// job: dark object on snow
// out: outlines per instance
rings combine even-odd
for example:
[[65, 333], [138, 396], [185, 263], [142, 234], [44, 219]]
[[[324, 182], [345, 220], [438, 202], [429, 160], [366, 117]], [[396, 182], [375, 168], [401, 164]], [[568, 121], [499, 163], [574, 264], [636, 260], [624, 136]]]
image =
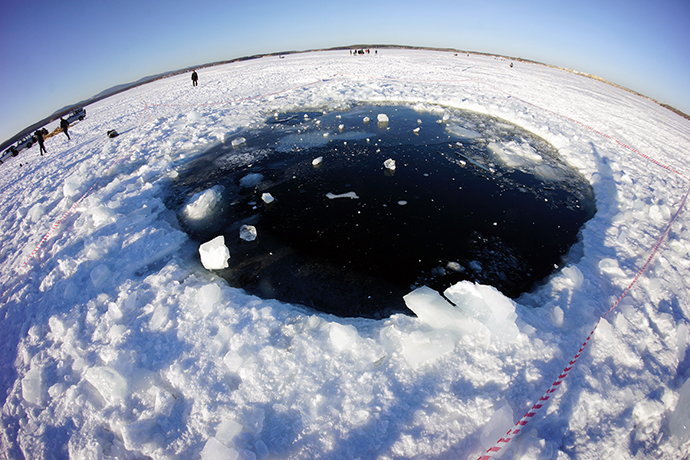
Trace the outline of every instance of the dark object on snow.
[[70, 124], [68, 121], [63, 118], [61, 118], [60, 121], [60, 127], [67, 137], [69, 141], [70, 139], [70, 137], [68, 133], [68, 129]]
[[107, 131], [108, 138], [114, 138], [118, 136], [120, 134], [115, 130], [111, 130]]
[[198, 86], [198, 76], [195, 70], [192, 73], [191, 78], [193, 86]]
[[512, 68], [513, 68], [513, 64], [511, 61], [510, 66]]

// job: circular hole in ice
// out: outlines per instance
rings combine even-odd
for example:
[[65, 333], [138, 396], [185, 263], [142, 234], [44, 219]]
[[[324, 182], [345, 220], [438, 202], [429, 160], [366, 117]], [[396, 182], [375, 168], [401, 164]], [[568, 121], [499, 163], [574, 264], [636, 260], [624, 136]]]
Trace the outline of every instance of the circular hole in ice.
[[[228, 268], [216, 271], [231, 284], [262, 297], [296, 303], [341, 316], [384, 317], [395, 312], [407, 312], [401, 297], [417, 286], [425, 285], [440, 290], [465, 279], [491, 285], [513, 298], [530, 289], [561, 265], [584, 223], [595, 214], [593, 191], [585, 179], [560, 159], [555, 149], [542, 139], [507, 122], [479, 114], [449, 108], [424, 110], [407, 106], [356, 106], [347, 111], [270, 114], [264, 126], [240, 133], [245, 142], [239, 148], [228, 141], [181, 168], [170, 189], [166, 205], [175, 210], [184, 230], [201, 244], [223, 234], [231, 255]], [[256, 238], [250, 241], [239, 235], [244, 225], [256, 228]], [[190, 206], [201, 219], [189, 219]], [[365, 123], [366, 119], [388, 120], [384, 123]], [[200, 196], [217, 200], [198, 201]]]

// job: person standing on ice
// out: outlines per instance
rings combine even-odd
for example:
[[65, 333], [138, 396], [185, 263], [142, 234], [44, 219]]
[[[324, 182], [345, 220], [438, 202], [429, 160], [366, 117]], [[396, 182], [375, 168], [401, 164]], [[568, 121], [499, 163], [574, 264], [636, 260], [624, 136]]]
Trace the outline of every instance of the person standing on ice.
[[192, 73], [191, 78], [193, 86], [193, 87], [198, 86], [197, 81], [198, 83], [198, 76], [195, 70]]
[[61, 118], [60, 121], [60, 127], [67, 137], [69, 141], [70, 139], [70, 137], [68, 133], [69, 123], [68, 121], [63, 118]]
[[39, 145], [41, 157], [45, 151], [46, 154], [47, 152], [44, 146], [44, 135], [42, 129], [38, 129], [34, 134], [34, 136], [36, 139]]

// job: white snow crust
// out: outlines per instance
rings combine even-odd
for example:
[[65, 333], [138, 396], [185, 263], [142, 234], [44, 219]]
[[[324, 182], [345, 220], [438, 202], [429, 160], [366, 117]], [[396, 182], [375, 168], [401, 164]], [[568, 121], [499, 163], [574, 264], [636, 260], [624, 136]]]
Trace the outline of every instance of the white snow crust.
[[[680, 206], [688, 188], [687, 150], [690, 145], [690, 122], [645, 98], [604, 83], [551, 67], [480, 56], [433, 51], [381, 50], [375, 55], [350, 58], [347, 51], [315, 52], [266, 57], [202, 69], [204, 83], [192, 89], [187, 74], [165, 78], [87, 106], [88, 117], [70, 129], [71, 141], [60, 135], [46, 140], [47, 156], [33, 148], [0, 165], [0, 407], [0, 446], [5, 458], [300, 459], [477, 458], [534, 405], [573, 357], [595, 324], [634, 279]], [[305, 307], [256, 298], [232, 287], [202, 264], [197, 245], [191, 242], [163, 200], [167, 186], [177, 178], [177, 169], [247, 127], [261, 125], [271, 113], [342, 110], [359, 103], [411, 104], [419, 110], [438, 111], [438, 106], [461, 108], [495, 116], [542, 136], [592, 183], [598, 209], [560, 270], [533, 291], [511, 301], [487, 285], [461, 284], [445, 294], [456, 306], [428, 288], [413, 292], [407, 300], [420, 317], [397, 315], [381, 320], [332, 317]], [[690, 355], [687, 351], [690, 319], [690, 231], [687, 208], [682, 210], [646, 271], [601, 325], [570, 375], [519, 436], [504, 449], [502, 458], [543, 459], [680, 459], [689, 457]], [[499, 162], [534, 168], [536, 159], [522, 144], [492, 146]], [[192, 218], [210, 213], [219, 196], [207, 190], [187, 204]], [[306, 148], [338, 137], [295, 136], [294, 143]], [[477, 141], [474, 130], [460, 127], [448, 129], [458, 137]], [[254, 187], [262, 179], [252, 176], [244, 185]], [[105, 133], [111, 128], [122, 134], [110, 140]], [[439, 122], [456, 123], [446, 112]]]

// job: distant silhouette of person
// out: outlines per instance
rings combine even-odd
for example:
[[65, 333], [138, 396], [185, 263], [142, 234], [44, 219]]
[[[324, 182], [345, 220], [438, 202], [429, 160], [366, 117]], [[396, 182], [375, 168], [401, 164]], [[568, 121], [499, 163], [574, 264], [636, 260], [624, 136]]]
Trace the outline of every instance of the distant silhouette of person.
[[192, 73], [191, 78], [193, 86], [193, 87], [198, 86], [198, 76], [195, 70]]
[[61, 118], [60, 121], [60, 127], [67, 137], [69, 141], [70, 139], [70, 137], [68, 133], [69, 123], [68, 121], [63, 118]]
[[39, 145], [41, 155], [42, 157], [44, 152], [47, 153], [47, 152], [44, 146], [44, 136], [43, 131], [44, 130], [40, 129], [34, 133], [34, 137], [35, 137]]

